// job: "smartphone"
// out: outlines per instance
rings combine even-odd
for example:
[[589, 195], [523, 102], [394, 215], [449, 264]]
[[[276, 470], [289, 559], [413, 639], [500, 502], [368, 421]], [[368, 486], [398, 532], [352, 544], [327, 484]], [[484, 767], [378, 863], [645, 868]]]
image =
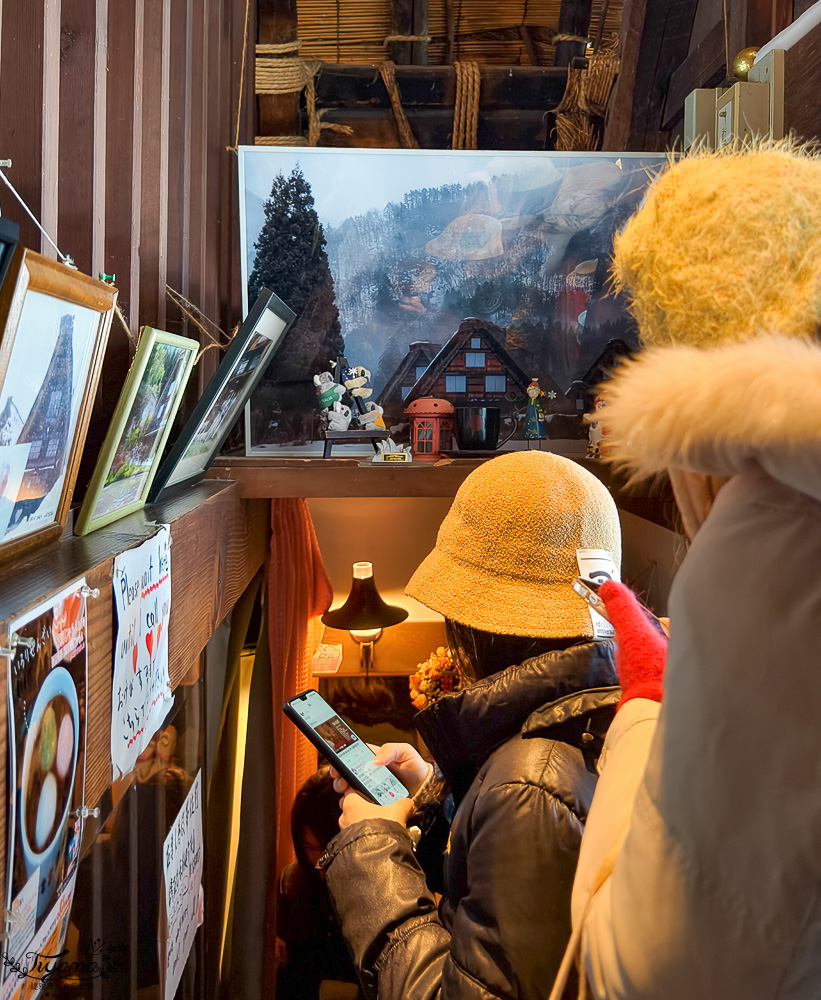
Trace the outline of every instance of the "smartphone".
[[[612, 625], [611, 619], [608, 617], [604, 601], [597, 594], [600, 584], [577, 576], [570, 586], [574, 592], [588, 603], [591, 608]], [[652, 625], [667, 639], [667, 633], [658, 618], [645, 606], [641, 603], [641, 608]]]
[[577, 577], [572, 582], [571, 587], [575, 593], [588, 603], [588, 605], [610, 624], [612, 624], [607, 614], [604, 601], [600, 598], [596, 592], [598, 590], [599, 584]]
[[343, 777], [364, 796], [379, 805], [388, 805], [408, 795], [408, 791], [387, 767], [372, 765], [374, 753], [349, 727], [316, 690], [309, 689], [286, 701], [282, 708], [284, 713]]

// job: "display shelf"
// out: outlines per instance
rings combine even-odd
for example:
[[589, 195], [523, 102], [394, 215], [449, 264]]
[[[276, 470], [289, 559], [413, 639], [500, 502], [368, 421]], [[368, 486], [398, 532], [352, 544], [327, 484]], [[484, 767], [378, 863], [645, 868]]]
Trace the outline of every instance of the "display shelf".
[[[488, 459], [445, 458], [437, 462], [415, 462], [405, 465], [388, 465], [352, 458], [281, 458], [224, 456], [217, 458], [207, 475], [210, 480], [237, 481], [242, 499], [294, 498], [439, 497], [452, 497], [470, 473]], [[573, 451], [554, 448], [553, 452], [576, 462], [598, 477], [610, 490], [619, 508], [675, 531], [680, 530], [674, 497], [666, 474], [661, 474], [650, 481], [631, 483], [623, 473], [614, 472], [607, 463], [584, 457], [582, 450]], [[572, 446], [580, 442], [566, 442]]]
[[[210, 479], [238, 481], [242, 499], [285, 497], [319, 498], [323, 497], [449, 497], [454, 495], [466, 477], [488, 458], [445, 458], [435, 462], [415, 462], [399, 465], [374, 463], [367, 459], [345, 458], [313, 458], [219, 457], [207, 474]], [[585, 463], [580, 454], [565, 456]]]

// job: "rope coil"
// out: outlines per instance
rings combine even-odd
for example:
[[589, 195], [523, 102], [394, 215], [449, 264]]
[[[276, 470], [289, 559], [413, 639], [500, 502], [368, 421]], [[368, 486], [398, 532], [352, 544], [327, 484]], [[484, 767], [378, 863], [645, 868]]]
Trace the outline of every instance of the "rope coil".
[[481, 76], [478, 62], [471, 60], [469, 61], [455, 61], [453, 65], [455, 73], [456, 89], [455, 93], [453, 127], [451, 149], [477, 149], [478, 118], [480, 99]]
[[255, 55], [260, 56], [272, 55], [270, 56], [283, 55], [298, 51], [302, 44], [302, 40], [294, 40], [282, 43], [260, 43], [255, 46]]
[[311, 64], [299, 58], [257, 58], [255, 65], [255, 94], [260, 95], [277, 95], [300, 92], [313, 78], [319, 67], [319, 63]]

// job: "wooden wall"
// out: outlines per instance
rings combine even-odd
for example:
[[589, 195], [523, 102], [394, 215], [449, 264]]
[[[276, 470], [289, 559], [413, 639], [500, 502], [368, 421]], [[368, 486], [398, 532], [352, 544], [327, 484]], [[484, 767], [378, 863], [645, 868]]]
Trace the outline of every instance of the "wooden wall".
[[[238, 214], [235, 155], [225, 147], [233, 144], [246, 10], [243, 0], [8, 0], [0, 5], [0, 157], [14, 161], [7, 174], [60, 247], [86, 274], [115, 273], [121, 306], [134, 334], [142, 323], [197, 336], [166, 296], [166, 283], [190, 299], [227, 331], [239, 318]], [[95, 454], [127, 369], [132, 349], [124, 330], [115, 320], [87, 451]], [[56, 256], [5, 189], [0, 192], [2, 213], [20, 223], [22, 242], [51, 256]], [[254, 101], [244, 100], [239, 142], [253, 134]], [[200, 387], [216, 365], [213, 350], [199, 364]], [[248, 34], [253, 52], [255, 3], [251, 1]]]

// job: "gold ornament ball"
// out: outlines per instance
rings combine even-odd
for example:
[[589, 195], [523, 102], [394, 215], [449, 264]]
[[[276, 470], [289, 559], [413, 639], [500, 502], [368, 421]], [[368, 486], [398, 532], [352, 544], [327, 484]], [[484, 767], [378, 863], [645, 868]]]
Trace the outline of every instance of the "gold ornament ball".
[[749, 47], [743, 49], [737, 53], [732, 62], [732, 70], [733, 76], [740, 80], [747, 80], [749, 71], [753, 66], [756, 55], [760, 47]]

